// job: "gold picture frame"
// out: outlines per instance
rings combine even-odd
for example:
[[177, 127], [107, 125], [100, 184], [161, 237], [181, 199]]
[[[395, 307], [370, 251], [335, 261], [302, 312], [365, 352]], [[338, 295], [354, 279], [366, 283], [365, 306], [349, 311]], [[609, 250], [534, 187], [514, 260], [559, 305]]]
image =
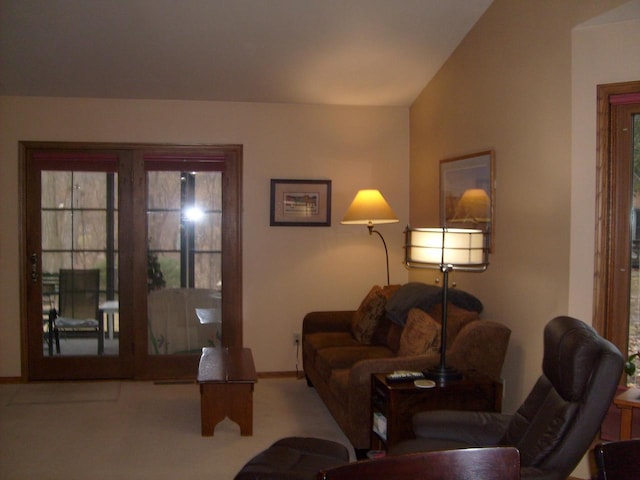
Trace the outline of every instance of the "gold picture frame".
[[490, 249], [493, 251], [495, 226], [495, 154], [492, 149], [475, 153], [442, 160], [440, 164], [440, 218], [442, 226], [452, 228], [471, 228], [483, 230], [489, 239]]

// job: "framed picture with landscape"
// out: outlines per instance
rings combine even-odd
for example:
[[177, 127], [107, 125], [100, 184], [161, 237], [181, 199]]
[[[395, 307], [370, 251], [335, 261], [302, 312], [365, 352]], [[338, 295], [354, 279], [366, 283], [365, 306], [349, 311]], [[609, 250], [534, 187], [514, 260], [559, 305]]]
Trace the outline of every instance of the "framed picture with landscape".
[[331, 180], [307, 180], [271, 179], [270, 226], [331, 226]]
[[495, 193], [494, 188], [494, 150], [489, 150], [444, 160], [440, 161], [440, 217], [442, 226], [454, 228], [469, 228], [480, 229], [489, 236], [491, 248], [493, 245]]

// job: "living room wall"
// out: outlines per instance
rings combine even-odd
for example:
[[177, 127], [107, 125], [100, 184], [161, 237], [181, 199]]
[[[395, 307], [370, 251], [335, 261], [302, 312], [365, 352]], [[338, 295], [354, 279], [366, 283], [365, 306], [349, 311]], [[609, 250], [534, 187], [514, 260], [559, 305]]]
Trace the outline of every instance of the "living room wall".
[[[18, 141], [119, 142], [177, 144], [243, 144], [243, 217], [244, 345], [253, 349], [258, 372], [290, 372], [296, 369], [296, 353], [291, 334], [301, 331], [302, 316], [313, 309], [355, 309], [372, 285], [386, 283], [384, 252], [378, 236], [369, 236], [365, 227], [340, 225], [340, 221], [358, 188], [380, 188], [400, 219], [399, 223], [380, 227], [389, 246], [391, 282], [405, 282], [408, 274], [402, 265], [402, 231], [408, 220], [409, 112], [407, 108], [384, 108], [206, 102], [6, 97], [0, 99], [0, 196], [2, 228], [0, 234], [0, 303], [3, 307], [0, 317], [0, 378], [21, 376], [20, 298]], [[269, 191], [271, 178], [332, 179], [332, 227], [269, 227]]]
[[[637, 24], [613, 24], [576, 28], [626, 2], [585, 0], [531, 2], [495, 1], [411, 108], [411, 200], [410, 223], [417, 226], [438, 225], [438, 174], [439, 160], [492, 148], [496, 154], [495, 246], [486, 273], [455, 274], [458, 287], [476, 294], [485, 303], [484, 317], [506, 323], [513, 331], [503, 373], [505, 381], [504, 411], [511, 412], [519, 406], [541, 371], [543, 327], [553, 316], [571, 314], [591, 324], [593, 311], [593, 257], [595, 210], [595, 84], [640, 79]], [[435, 275], [427, 272], [410, 272], [410, 279], [432, 282]], [[586, 457], [573, 474], [582, 479], [590, 476]], [[572, 51], [572, 40], [582, 42]]]

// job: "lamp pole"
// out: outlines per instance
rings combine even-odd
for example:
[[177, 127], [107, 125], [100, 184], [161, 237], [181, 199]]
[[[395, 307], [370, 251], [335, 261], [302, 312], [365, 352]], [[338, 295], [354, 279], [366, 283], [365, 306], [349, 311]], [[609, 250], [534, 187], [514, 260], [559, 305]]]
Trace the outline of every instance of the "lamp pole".
[[458, 380], [462, 378], [462, 373], [453, 367], [446, 366], [446, 333], [448, 309], [447, 310], [448, 294], [448, 278], [449, 272], [453, 270], [452, 264], [441, 264], [440, 269], [443, 274], [442, 301], [441, 337], [440, 354], [440, 364], [430, 368], [424, 372], [426, 378], [442, 383], [454, 380]]
[[386, 266], [387, 286], [390, 285], [389, 261], [387, 245], [381, 233], [378, 231], [374, 229], [374, 225], [371, 223], [367, 225], [369, 230], [369, 234], [371, 235], [374, 233], [378, 234], [378, 235], [382, 241], [385, 250]]

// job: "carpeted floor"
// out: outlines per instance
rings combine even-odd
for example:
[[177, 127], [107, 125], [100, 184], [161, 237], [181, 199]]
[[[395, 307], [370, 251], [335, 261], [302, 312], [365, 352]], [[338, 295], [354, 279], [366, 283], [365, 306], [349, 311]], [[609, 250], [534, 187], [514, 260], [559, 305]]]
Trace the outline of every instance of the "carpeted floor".
[[121, 382], [77, 382], [75, 383], [45, 383], [22, 385], [18, 386], [16, 391], [9, 401], [9, 405], [42, 404], [65, 403], [108, 402], [116, 402], [119, 397]]
[[288, 379], [261, 379], [254, 387], [254, 436], [241, 438], [238, 425], [226, 419], [217, 426], [213, 437], [201, 437], [200, 432], [200, 413], [199, 392], [197, 384], [169, 384], [157, 385], [150, 382], [42, 383], [21, 385], [0, 385], [0, 478], [13, 480], [30, 479], [139, 479], [230, 480], [249, 459], [278, 439], [287, 436], [310, 436], [331, 439], [350, 446], [313, 388], [309, 388], [304, 380]]

